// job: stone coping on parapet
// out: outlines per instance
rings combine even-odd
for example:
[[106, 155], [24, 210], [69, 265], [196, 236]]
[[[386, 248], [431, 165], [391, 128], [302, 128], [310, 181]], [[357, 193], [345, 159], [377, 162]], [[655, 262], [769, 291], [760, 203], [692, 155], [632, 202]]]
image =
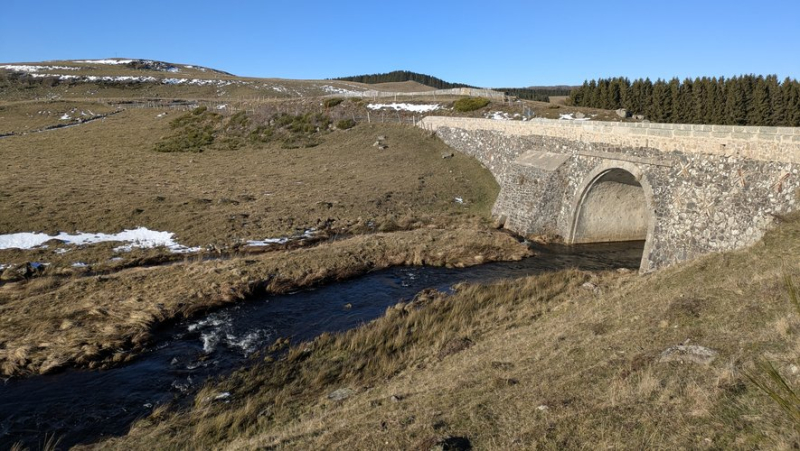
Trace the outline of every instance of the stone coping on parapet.
[[622, 147], [653, 148], [666, 152], [677, 151], [691, 153], [702, 153], [759, 160], [792, 163], [800, 163], [800, 128], [792, 127], [738, 126], [633, 122], [579, 121], [570, 120], [534, 119], [527, 121], [501, 121], [489, 119], [436, 116], [427, 116], [416, 124], [420, 127], [432, 131], [444, 127], [475, 131], [480, 130], [493, 131], [516, 136], [548, 136], [578, 141], [608, 144]]

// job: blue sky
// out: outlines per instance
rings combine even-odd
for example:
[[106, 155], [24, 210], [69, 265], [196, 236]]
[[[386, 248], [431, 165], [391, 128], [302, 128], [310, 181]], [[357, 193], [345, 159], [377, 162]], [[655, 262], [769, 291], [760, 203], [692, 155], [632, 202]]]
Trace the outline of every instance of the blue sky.
[[157, 0], [91, 2], [4, 0], [0, 13], [0, 62], [16, 62], [117, 57], [144, 58], [207, 66], [246, 76], [310, 79], [404, 70], [430, 74], [449, 81], [489, 87], [517, 87], [537, 85], [579, 84], [587, 79], [615, 76], [662, 78], [754, 74], [776, 74], [780, 77], [800, 78], [800, 0], [586, 1], [400, 1], [207, 1]]

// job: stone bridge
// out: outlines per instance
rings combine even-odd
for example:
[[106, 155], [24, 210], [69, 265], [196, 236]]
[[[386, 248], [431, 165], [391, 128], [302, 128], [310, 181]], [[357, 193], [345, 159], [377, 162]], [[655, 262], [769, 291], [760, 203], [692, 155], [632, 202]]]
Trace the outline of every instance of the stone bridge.
[[738, 249], [755, 243], [780, 216], [797, 208], [800, 183], [800, 128], [600, 122], [535, 119], [527, 122], [430, 116], [419, 122], [419, 126], [434, 133], [454, 149], [476, 158], [493, 173], [501, 188], [492, 212], [509, 229], [520, 234], [559, 237], [567, 243], [577, 243], [646, 240], [640, 270], [646, 272], [711, 252]]

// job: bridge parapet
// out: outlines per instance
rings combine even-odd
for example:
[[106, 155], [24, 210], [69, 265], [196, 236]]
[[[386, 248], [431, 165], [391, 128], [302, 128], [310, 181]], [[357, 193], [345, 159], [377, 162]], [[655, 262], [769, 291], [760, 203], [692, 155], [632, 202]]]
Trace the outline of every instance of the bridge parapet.
[[554, 137], [577, 141], [608, 144], [616, 147], [653, 148], [665, 152], [676, 151], [745, 158], [753, 160], [794, 163], [800, 163], [800, 128], [786, 127], [767, 127], [627, 122], [615, 122], [533, 119], [529, 121], [499, 121], [482, 119], [435, 116], [428, 116], [419, 122], [420, 127], [433, 131], [443, 127], [454, 128], [470, 131], [480, 130], [494, 131], [511, 136], [528, 136], [533, 135]]

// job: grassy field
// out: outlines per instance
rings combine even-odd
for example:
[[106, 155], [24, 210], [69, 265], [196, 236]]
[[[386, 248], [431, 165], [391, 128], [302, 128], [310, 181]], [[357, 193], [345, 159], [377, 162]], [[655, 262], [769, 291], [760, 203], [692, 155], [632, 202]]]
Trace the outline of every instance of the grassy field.
[[[320, 146], [308, 149], [285, 149], [276, 144], [252, 145], [233, 151], [210, 150], [202, 153], [160, 153], [152, 151], [159, 138], [168, 134], [169, 116], [159, 118], [160, 112], [145, 109], [126, 111], [103, 120], [65, 129], [5, 138], [0, 143], [5, 162], [0, 177], [0, 233], [41, 231], [47, 233], [84, 231], [113, 233], [140, 226], [173, 232], [182, 245], [228, 247], [250, 240], [287, 236], [312, 228], [327, 228], [339, 233], [406, 228], [436, 223], [445, 224], [487, 215], [498, 189], [489, 172], [468, 157], [441, 158], [447, 146], [412, 126], [366, 125], [325, 135]], [[113, 255], [56, 254], [52, 248], [34, 255], [39, 261], [101, 263]], [[10, 250], [0, 252], [0, 264], [21, 263], [31, 256]], [[373, 146], [378, 136], [384, 136], [387, 149], [381, 150]]]
[[[324, 335], [311, 342], [293, 346], [280, 358], [207, 385], [189, 409], [157, 408], [152, 416], [135, 423], [127, 437], [108, 440], [88, 449], [200, 448], [209, 449], [431, 449], [436, 444], [467, 443], [475, 449], [792, 449], [800, 445], [800, 428], [772, 400], [749, 381], [748, 376], [764, 378], [753, 362], [763, 358], [770, 360], [791, 386], [799, 387], [800, 313], [788, 298], [783, 275], [799, 280], [800, 224], [796, 218], [773, 231], [751, 249], [710, 256], [642, 277], [630, 274], [565, 271], [485, 286], [461, 285], [452, 296], [429, 292], [387, 311], [385, 317], [342, 335]], [[668, 357], [664, 352], [678, 345], [699, 345], [716, 353], [712, 362]], [[232, 395], [223, 402], [213, 400], [222, 391]], [[345, 399], [330, 399], [337, 390]]]

